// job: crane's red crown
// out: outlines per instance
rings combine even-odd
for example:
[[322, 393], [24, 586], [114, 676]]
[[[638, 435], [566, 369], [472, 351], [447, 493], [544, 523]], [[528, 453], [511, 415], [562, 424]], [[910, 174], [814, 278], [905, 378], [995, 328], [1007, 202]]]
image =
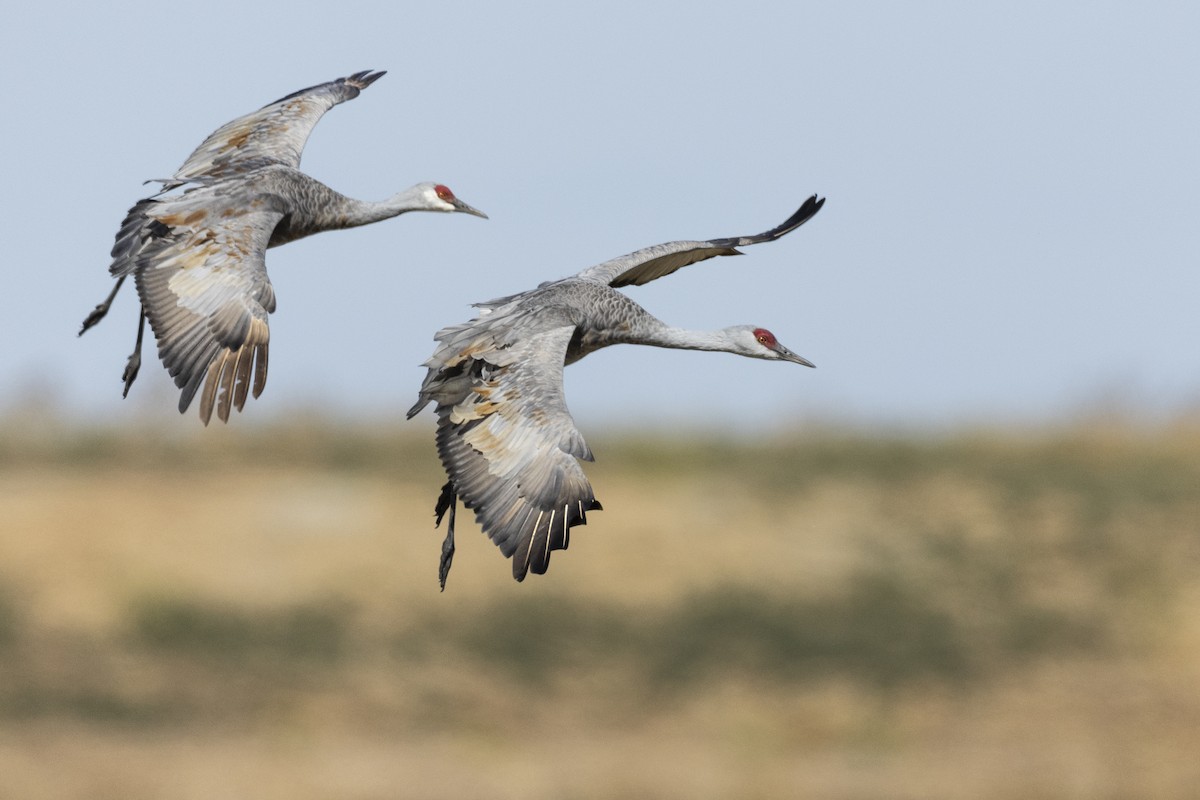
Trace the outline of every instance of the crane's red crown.
[[777, 339], [769, 330], [762, 328], [758, 328], [753, 332], [756, 339], [759, 343], [769, 348], [773, 348], [777, 346]]
[[455, 195], [446, 185], [439, 184], [434, 187], [436, 195], [441, 199], [445, 201], [449, 201], [455, 199]]

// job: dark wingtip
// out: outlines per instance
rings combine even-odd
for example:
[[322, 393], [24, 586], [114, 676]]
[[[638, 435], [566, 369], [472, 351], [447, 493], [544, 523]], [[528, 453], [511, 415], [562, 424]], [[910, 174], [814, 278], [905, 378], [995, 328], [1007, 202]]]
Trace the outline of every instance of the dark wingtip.
[[815, 194], [806, 200], [798, 210], [787, 220], [772, 232], [777, 236], [781, 236], [802, 225], [818, 213], [825, 203], [825, 199]]
[[[810, 197], [786, 220], [778, 226], [762, 233], [750, 236], [732, 237], [712, 240], [709, 244], [732, 248], [751, 245], [776, 240], [800, 227], [819, 212], [825, 202], [825, 198], [821, 198], [815, 194]], [[722, 255], [741, 254], [737, 251], [730, 253], [722, 253]]]

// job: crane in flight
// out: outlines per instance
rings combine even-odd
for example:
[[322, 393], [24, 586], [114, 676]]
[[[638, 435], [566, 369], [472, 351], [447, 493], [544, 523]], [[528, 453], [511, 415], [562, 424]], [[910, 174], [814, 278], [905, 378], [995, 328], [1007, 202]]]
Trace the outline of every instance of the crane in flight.
[[[132, 206], [116, 235], [109, 272], [117, 281], [110, 294], [83, 320], [80, 336], [105, 316], [125, 279], [133, 274], [141, 305], [136, 344], [123, 373], [125, 396], [138, 375], [146, 319], [157, 337], [159, 356], [181, 392], [179, 411], [184, 413], [203, 384], [198, 413], [206, 426], [215, 408], [220, 419], [227, 422], [231, 407], [242, 409], [251, 385], [257, 398], [266, 384], [269, 344], [268, 315], [276, 309], [275, 295], [265, 268], [265, 250], [320, 232], [360, 226], [414, 211], [460, 212], [486, 218], [485, 214], [462, 201], [444, 184], [421, 182], [380, 202], [347, 198], [300, 171], [301, 153], [314, 126], [331, 107], [354, 98], [386, 72], [364, 71], [295, 92], [222, 126], [205, 139], [170, 179], [155, 179], [163, 188]], [[183, 186], [181, 194], [165, 194]]]
[[773, 241], [804, 225], [825, 203], [813, 195], [783, 224], [758, 235], [658, 244], [588, 268], [571, 277], [543, 283], [536, 289], [474, 305], [481, 310], [475, 320], [441, 329], [416, 404], [407, 412], [410, 419], [432, 401], [437, 415], [436, 446], [448, 479], [435, 506], [436, 526], [450, 512], [439, 565], [439, 582], [443, 591], [455, 551], [454, 529], [457, 500], [474, 511], [478, 524], [511, 562], [515, 580], [522, 581], [529, 571], [545, 574], [552, 551], [568, 548], [570, 527], [586, 524], [586, 512], [602, 509], [578, 461], [594, 457], [568, 411], [563, 390], [563, 368], [602, 347], [620, 343], [725, 352], [756, 358], [814, 366], [781, 344], [770, 330], [754, 325], [740, 325], [713, 331], [686, 330], [665, 324], [616, 289], [646, 283], [715, 256], [740, 255], [739, 247]]

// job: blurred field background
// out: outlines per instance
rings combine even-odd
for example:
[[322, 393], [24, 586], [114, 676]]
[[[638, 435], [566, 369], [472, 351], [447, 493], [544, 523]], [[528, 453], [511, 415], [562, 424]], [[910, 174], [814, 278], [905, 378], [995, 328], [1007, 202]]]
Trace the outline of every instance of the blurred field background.
[[79, 428], [34, 414], [10, 414], [0, 431], [0, 796], [19, 798], [752, 798], [1194, 798], [1200, 777], [1200, 430], [1195, 420], [1148, 427], [1101, 419], [1076, 427], [908, 435], [805, 429], [767, 440], [713, 434], [588, 436], [599, 458], [588, 470], [605, 510], [573, 533], [571, 549], [554, 556], [549, 573], [516, 585], [504, 560], [464, 513], [456, 562], [445, 594], [437, 592], [436, 567], [442, 532], [432, 527], [432, 507], [442, 480], [426, 425], [341, 424], [311, 416], [288, 424]]

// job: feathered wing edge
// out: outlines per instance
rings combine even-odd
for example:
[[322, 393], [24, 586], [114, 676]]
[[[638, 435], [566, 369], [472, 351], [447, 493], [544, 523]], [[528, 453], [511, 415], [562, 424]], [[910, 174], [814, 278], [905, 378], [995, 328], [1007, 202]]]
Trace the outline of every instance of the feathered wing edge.
[[[410, 411], [410, 416], [431, 399], [438, 398], [437, 450], [450, 480], [442, 490], [436, 510], [439, 522], [448, 509], [452, 517], [439, 571], [443, 586], [453, 552], [453, 506], [457, 497], [473, 512], [486, 534], [513, 563], [513, 577], [520, 582], [530, 571], [540, 575], [547, 570], [552, 551], [568, 548], [570, 528], [586, 523], [586, 512], [600, 509], [578, 459], [592, 460], [592, 454], [568, 413], [562, 391], [562, 363], [575, 326], [562, 324], [542, 330], [523, 330], [521, 337], [499, 342], [484, 330], [466, 324], [439, 333], [441, 360], [434, 360], [417, 405]], [[553, 313], [526, 324], [553, 325]], [[444, 347], [453, 341], [458, 357], [448, 357]]]
[[131, 209], [113, 246], [113, 275], [135, 274], [139, 299], [157, 339], [159, 355], [181, 392], [179, 411], [185, 412], [201, 387], [200, 418], [207, 425], [214, 410], [226, 422], [232, 408], [242, 410], [248, 394], [258, 397], [265, 387], [269, 352], [268, 316], [275, 308], [275, 296], [266, 273], [264, 260], [267, 240], [282, 211], [268, 198], [228, 215], [218, 207], [193, 209], [188, 203], [195, 198], [185, 195], [170, 201], [142, 200]]
[[749, 236], [720, 238], [706, 241], [676, 241], [651, 246], [588, 268], [578, 273], [578, 277], [605, 283], [615, 288], [633, 285], [641, 285], [670, 274], [686, 266], [715, 257], [742, 254], [736, 248], [778, 239], [804, 224], [818, 212], [825, 202], [814, 194], [785, 222], [766, 232]]
[[586, 511], [602, 509], [575, 457], [560, 451], [541, 452], [538, 456], [547, 462], [543, 469], [548, 473], [558, 473], [550, 489], [533, 495], [522, 482], [488, 474], [488, 460], [445, 415], [439, 418], [437, 440], [439, 455], [447, 472], [451, 477], [452, 492], [461, 498], [465, 507], [473, 510], [480, 525], [506, 558], [511, 558], [514, 579], [521, 582], [529, 572], [545, 574], [553, 550], [568, 549], [570, 528], [587, 523]]
[[162, 184], [161, 193], [190, 182], [202, 183], [208, 179], [224, 177], [273, 164], [281, 164], [298, 169], [304, 147], [313, 129], [327, 111], [339, 104], [355, 98], [366, 88], [387, 73], [365, 70], [357, 73], [293, 92], [254, 111], [229, 121], [211, 133], [188, 157], [171, 178], [150, 180]]

